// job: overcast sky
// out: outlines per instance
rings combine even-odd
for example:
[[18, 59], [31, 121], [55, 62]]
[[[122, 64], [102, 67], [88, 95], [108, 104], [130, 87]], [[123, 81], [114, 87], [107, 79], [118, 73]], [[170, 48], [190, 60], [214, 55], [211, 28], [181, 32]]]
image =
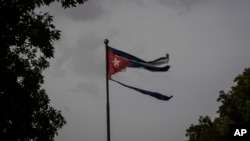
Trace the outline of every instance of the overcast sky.
[[169, 101], [161, 101], [129, 89], [110, 81], [111, 141], [186, 141], [185, 133], [192, 123], [197, 123], [200, 115], [207, 115], [213, 118], [217, 116], [216, 112], [219, 105], [216, 101], [220, 90], [228, 91], [233, 84], [233, 79], [239, 74], [243, 72], [244, 68], [249, 67], [250, 54], [250, 8], [250, 0], [244, 0], [125, 0], [90, 0], [83, 5], [70, 9], [63, 10], [57, 3], [42, 9], [54, 16], [54, 23], [61, 32], [61, 39], [55, 43], [55, 58], [51, 59], [51, 66], [44, 72], [45, 78], [44, 87], [51, 99], [51, 105], [60, 110], [68, 122], [60, 131], [56, 141], [106, 141], [106, 114], [105, 53], [103, 41], [107, 37], [110, 41], [110, 46], [127, 52], [147, 60], [155, 59], [169, 53], [170, 57], [169, 65], [171, 65], [169, 72], [161, 73], [153, 73], [145, 70], [129, 69], [116, 75], [112, 78], [130, 85], [175, 96]]

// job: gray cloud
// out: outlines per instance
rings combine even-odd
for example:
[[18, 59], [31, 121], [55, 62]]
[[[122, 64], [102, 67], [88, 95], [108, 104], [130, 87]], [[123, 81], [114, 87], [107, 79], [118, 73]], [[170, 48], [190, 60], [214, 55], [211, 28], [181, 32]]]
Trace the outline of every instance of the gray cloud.
[[90, 80], [91, 81], [84, 82], [80, 82], [76, 84], [75, 84], [74, 88], [72, 88], [68, 89], [69, 93], [77, 94], [82, 95], [89, 95], [94, 97], [97, 98], [99, 94], [99, 85], [98, 85], [94, 82]]
[[206, 1], [208, 0], [158, 0], [160, 3], [165, 5], [169, 7], [172, 7], [184, 10], [187, 11], [185, 10], [190, 10], [193, 5], [198, 4], [202, 2]]
[[47, 11], [57, 18], [62, 16], [73, 20], [76, 21], [80, 21], [93, 20], [97, 19], [101, 16], [106, 13], [103, 8], [102, 5], [103, 1], [101, 0], [91, 0], [81, 5], [77, 5], [77, 7], [70, 8], [66, 9], [63, 9], [59, 3], [54, 3], [52, 4], [48, 7], [42, 7], [41, 10]]
[[[57, 27], [62, 30], [62, 39], [56, 43], [56, 53], [51, 65], [45, 76], [46, 89], [51, 95], [53, 104], [62, 107], [68, 123], [59, 133], [58, 141], [70, 140], [75, 141], [97, 141], [105, 139], [106, 130], [105, 103], [105, 57], [103, 39], [109, 37], [111, 46], [128, 52], [146, 60], [151, 60], [166, 53], [170, 54], [170, 63], [172, 67], [168, 73], [154, 73], [143, 70], [127, 69], [125, 73], [120, 73], [113, 78], [130, 85], [145, 89], [174, 95], [174, 99], [165, 103], [125, 88], [115, 83], [110, 82], [112, 140], [128, 140], [145, 141], [149, 140], [162, 141], [166, 139], [170, 141], [185, 140], [185, 130], [193, 123], [197, 123], [199, 115], [208, 115], [214, 118], [219, 104], [215, 102], [220, 90], [227, 90], [232, 86], [234, 77], [243, 71], [244, 67], [249, 67], [249, 57], [250, 31], [249, 1], [243, 0], [239, 1], [227, 0], [218, 1], [194, 0], [181, 0], [164, 2], [178, 9], [169, 8], [151, 0], [133, 2], [108, 0], [102, 1], [101, 6], [105, 11], [93, 20], [77, 20], [64, 13], [57, 18]], [[184, 9], [190, 7], [189, 13], [184, 15], [175, 14], [181, 7]]]
[[[98, 68], [103, 68], [106, 66], [102, 63], [102, 59], [105, 59], [98, 56], [97, 55], [97, 51], [100, 46], [102, 40], [98, 38], [99, 37], [95, 36], [95, 33], [91, 33], [91, 32], [84, 36], [79, 35], [75, 41], [74, 46], [70, 46], [70, 44], [68, 44], [63, 41], [63, 43], [65, 43], [65, 47], [61, 48], [55, 50], [61, 51], [55, 59], [55, 62], [53, 62], [52, 67], [57, 70], [59, 70], [54, 73], [56, 74], [62, 76], [60, 75], [65, 75], [65, 71], [67, 71], [63, 68], [66, 66], [71, 66], [68, 69], [79, 75], [85, 74], [98, 76], [96, 75], [102, 75], [104, 70], [105, 69], [101, 70]], [[101, 44], [103, 47], [104, 48], [104, 44]], [[94, 64], [99, 64], [97, 65], [92, 65]], [[65, 38], [64, 36], [62, 40]]]

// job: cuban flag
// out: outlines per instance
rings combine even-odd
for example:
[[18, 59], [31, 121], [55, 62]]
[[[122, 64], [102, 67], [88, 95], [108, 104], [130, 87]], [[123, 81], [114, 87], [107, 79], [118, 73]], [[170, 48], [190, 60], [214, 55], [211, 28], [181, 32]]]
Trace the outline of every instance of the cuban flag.
[[164, 100], [166, 101], [171, 99], [172, 97], [173, 96], [168, 96], [161, 94], [157, 92], [153, 92], [144, 90], [134, 87], [127, 85], [112, 79], [111, 76], [123, 70], [128, 67], [135, 68], [142, 68], [150, 71], [157, 72], [165, 72], [169, 70], [170, 66], [168, 65], [161, 67], [158, 66], [168, 63], [169, 59], [169, 55], [168, 54], [164, 57], [161, 57], [152, 61], [146, 61], [144, 60], [127, 53], [107, 46], [108, 56], [108, 65], [109, 73], [108, 71], [109, 79], [117, 83], [126, 87], [137, 91], [146, 95], [148, 95], [156, 98], [160, 100]]
[[161, 57], [152, 61], [146, 61], [144, 60], [127, 53], [113, 48], [112, 47], [108, 47], [111, 53], [115, 54], [115, 56], [119, 56], [131, 62], [131, 64], [127, 67], [137, 67], [146, 69], [150, 71], [154, 71], [161, 72], [168, 71], [170, 67], [170, 66], [167, 65], [163, 67], [158, 67], [161, 65], [168, 63], [169, 59], [169, 55], [167, 53], [165, 57]]

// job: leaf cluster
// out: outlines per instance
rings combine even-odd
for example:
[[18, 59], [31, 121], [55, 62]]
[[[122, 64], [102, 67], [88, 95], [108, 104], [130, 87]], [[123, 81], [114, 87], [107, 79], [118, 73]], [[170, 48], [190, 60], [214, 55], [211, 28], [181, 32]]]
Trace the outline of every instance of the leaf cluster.
[[53, 17], [46, 12], [34, 13], [35, 9], [45, 5], [49, 6], [52, 2], [60, 2], [63, 8], [67, 8], [74, 7], [78, 4], [83, 4], [86, 0], [0, 0], [0, 15], [1, 19], [0, 26], [0, 140], [17, 141], [26, 141], [30, 140], [39, 141], [52, 141], [57, 134], [57, 130], [61, 128], [66, 122], [60, 112], [49, 105], [50, 99], [41, 85], [44, 83], [42, 71], [50, 66], [48, 60], [53, 57], [54, 51], [53, 42], [60, 39], [60, 31], [56, 29], [52, 22], [53, 22]]
[[234, 124], [250, 124], [250, 68], [246, 68], [242, 74], [237, 76], [234, 80], [235, 84], [237, 85], [231, 87], [231, 90], [227, 92], [221, 91], [217, 101], [221, 103], [217, 112], [219, 115], [219, 117], [216, 117], [213, 121], [207, 116], [200, 116], [199, 120], [199, 124], [196, 125], [192, 124], [191, 125], [187, 130], [186, 136], [188, 137], [188, 141], [228, 141], [229, 133], [229, 125]]

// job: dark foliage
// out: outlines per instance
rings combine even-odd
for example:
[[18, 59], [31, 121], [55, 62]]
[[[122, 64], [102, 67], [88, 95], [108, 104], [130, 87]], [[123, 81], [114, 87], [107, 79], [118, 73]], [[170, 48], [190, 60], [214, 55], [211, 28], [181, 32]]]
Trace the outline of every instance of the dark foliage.
[[232, 87], [230, 91], [226, 93], [223, 91], [221, 91], [217, 101], [222, 103], [222, 104], [217, 112], [220, 115], [212, 121], [208, 116], [202, 117], [204, 116], [200, 116], [198, 125], [194, 125], [192, 124], [187, 130], [186, 136], [188, 137], [188, 141], [228, 141], [229, 133], [229, 125], [232, 124], [250, 124], [250, 68], [247, 68], [242, 74], [236, 77], [234, 81], [237, 85]]
[[85, 2], [85, 0], [0, 0], [0, 51], [0, 141], [27, 141], [31, 140], [38, 141], [53, 141], [58, 132], [57, 132], [66, 122], [60, 112], [49, 105], [50, 100], [44, 89], [40, 86], [43, 84], [43, 78], [42, 71], [49, 66], [48, 59], [53, 57], [54, 52], [53, 41], [59, 40], [60, 36], [60, 31], [56, 30], [54, 25], [52, 23], [53, 17], [47, 13], [40, 13], [38, 14], [34, 12], [35, 8], [50, 4], [53, 2], [60, 2], [63, 8], [75, 7], [77, 4], [81, 4]]

